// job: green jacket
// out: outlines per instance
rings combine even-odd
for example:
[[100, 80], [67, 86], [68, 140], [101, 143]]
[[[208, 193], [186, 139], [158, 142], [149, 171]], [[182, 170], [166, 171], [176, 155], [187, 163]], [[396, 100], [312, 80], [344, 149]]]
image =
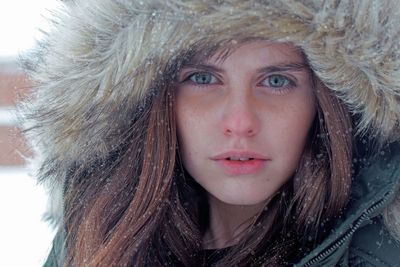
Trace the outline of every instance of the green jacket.
[[383, 222], [381, 213], [386, 206], [392, 202], [398, 192], [400, 185], [400, 145], [396, 144], [389, 150], [384, 150], [376, 156], [371, 159], [372, 164], [360, 170], [359, 174], [354, 179], [352, 188], [352, 193], [348, 208], [343, 219], [337, 222], [336, 226], [328, 237], [317, 247], [314, 250], [295, 265], [296, 267], [325, 266], [375, 266], [379, 267], [400, 266], [400, 241], [397, 241], [392, 238]]

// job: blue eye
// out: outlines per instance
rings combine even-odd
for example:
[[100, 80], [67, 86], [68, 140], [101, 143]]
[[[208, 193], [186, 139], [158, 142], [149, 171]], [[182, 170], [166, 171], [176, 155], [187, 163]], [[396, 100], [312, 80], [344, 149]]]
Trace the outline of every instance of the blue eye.
[[262, 83], [264, 85], [269, 87], [276, 88], [287, 87], [291, 82], [289, 79], [284, 76], [280, 75], [270, 75], [272, 76], [268, 76]]
[[195, 82], [193, 83], [205, 85], [214, 83], [216, 82], [216, 78], [211, 74], [206, 72], [200, 72], [192, 74], [188, 77], [190, 81]]

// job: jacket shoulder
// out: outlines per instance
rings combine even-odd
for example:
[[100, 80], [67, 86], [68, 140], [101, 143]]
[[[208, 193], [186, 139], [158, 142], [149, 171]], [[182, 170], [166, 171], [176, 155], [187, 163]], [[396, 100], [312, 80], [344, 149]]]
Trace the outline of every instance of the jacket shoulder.
[[51, 249], [43, 265], [43, 267], [59, 267], [64, 266], [62, 262], [64, 257], [64, 240], [65, 234], [66, 233], [58, 231], [60, 232], [57, 232], [53, 240]]
[[396, 240], [391, 236], [383, 222], [382, 216], [377, 216], [366, 225], [355, 232], [352, 239], [349, 250], [349, 266], [378, 266], [387, 267], [400, 266], [400, 242]]

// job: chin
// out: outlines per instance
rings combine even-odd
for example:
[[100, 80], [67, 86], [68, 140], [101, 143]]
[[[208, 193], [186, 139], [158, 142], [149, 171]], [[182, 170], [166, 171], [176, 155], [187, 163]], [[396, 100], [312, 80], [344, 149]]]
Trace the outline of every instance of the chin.
[[222, 194], [216, 195], [212, 195], [220, 201], [226, 204], [230, 205], [251, 206], [265, 204], [269, 201], [270, 197], [270, 195], [266, 196], [265, 195], [261, 196], [259, 196], [252, 194], [242, 194], [239, 193], [235, 194], [226, 194], [220, 195]]

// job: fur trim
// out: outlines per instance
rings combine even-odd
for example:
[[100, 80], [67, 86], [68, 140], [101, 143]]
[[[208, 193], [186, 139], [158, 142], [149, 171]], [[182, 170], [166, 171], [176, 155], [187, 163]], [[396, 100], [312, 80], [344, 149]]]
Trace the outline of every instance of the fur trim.
[[340, 0], [332, 1], [308, 0], [297, 1], [291, 0], [221, 0], [149, 0], [145, 1], [127, 0], [84, 0], [70, 2], [54, 15], [51, 32], [41, 41], [35, 54], [25, 61], [25, 66], [36, 85], [34, 100], [21, 106], [25, 124], [29, 129], [28, 138], [43, 157], [38, 174], [39, 179], [52, 185], [54, 191], [59, 192], [71, 167], [78, 165], [84, 169], [105, 158], [125, 141], [124, 134], [132, 121], [138, 105], [155, 85], [178, 56], [212, 47], [231, 45], [250, 38], [261, 38], [273, 41], [290, 42], [303, 49], [316, 75], [347, 104], [352, 112], [361, 118], [357, 127], [358, 132], [372, 131], [380, 141], [399, 140], [400, 100], [400, 27], [400, 0], [364, 1]]

